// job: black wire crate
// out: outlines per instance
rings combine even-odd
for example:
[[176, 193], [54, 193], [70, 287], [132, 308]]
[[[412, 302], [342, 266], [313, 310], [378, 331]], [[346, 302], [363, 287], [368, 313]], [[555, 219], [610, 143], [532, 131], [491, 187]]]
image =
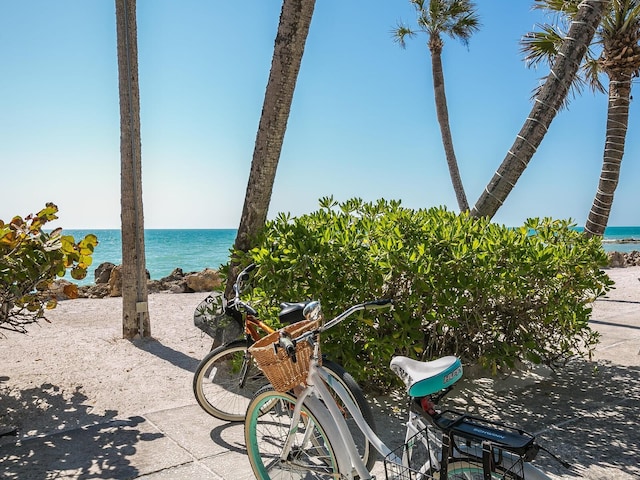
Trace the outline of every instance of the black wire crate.
[[445, 438], [445, 442], [453, 446], [449, 450], [450, 454], [447, 462], [443, 462], [437, 478], [441, 480], [519, 480], [524, 479], [524, 461], [521, 456], [508, 451], [490, 441], [480, 441], [466, 437], [462, 437], [451, 435]]
[[[425, 430], [415, 435], [408, 441], [396, 449], [384, 459], [384, 463], [386, 480], [433, 480], [441, 478], [433, 468], [433, 464], [439, 464], [442, 449], [442, 445], [440, 441], [435, 439], [441, 437], [441, 433]], [[398, 457], [401, 461], [401, 464], [397, 463]]]
[[[386, 480], [524, 480], [524, 462], [521, 456], [508, 451], [490, 441], [456, 435], [452, 432], [442, 437], [442, 441], [438, 440], [438, 432], [426, 430], [419, 433], [395, 450], [384, 461]], [[442, 452], [447, 452], [446, 460], [442, 462]], [[397, 457], [401, 459], [401, 464], [396, 462]]]

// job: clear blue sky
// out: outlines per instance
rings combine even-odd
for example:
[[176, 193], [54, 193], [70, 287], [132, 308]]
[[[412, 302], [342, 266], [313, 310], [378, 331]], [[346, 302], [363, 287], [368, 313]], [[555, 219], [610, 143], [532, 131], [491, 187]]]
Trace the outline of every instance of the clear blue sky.
[[[318, 0], [300, 72], [271, 203], [270, 218], [283, 211], [296, 215], [316, 210], [320, 196], [332, 195], [340, 201], [356, 196], [366, 199], [400, 199], [407, 208], [445, 205], [457, 212], [457, 205], [446, 166], [433, 99], [430, 59], [424, 35], [409, 41], [405, 51], [393, 43], [390, 32], [400, 19], [414, 26], [415, 13], [407, 0]], [[282, 2], [278, 0], [138, 0], [138, 30], [141, 104], [144, 214], [146, 228], [238, 228]], [[120, 228], [119, 121], [114, 2], [110, 0], [0, 0], [0, 108], [1, 220], [38, 211], [49, 200], [60, 206], [58, 225], [67, 228]], [[546, 71], [527, 71], [520, 55], [518, 39], [542, 19], [531, 11], [532, 0], [478, 1], [483, 27], [470, 41], [469, 48], [446, 38], [443, 60], [453, 137], [464, 186], [472, 206], [509, 150], [531, 107], [530, 94]], [[586, 92], [556, 118], [541, 147], [494, 220], [512, 227], [530, 217], [570, 218], [583, 226], [592, 201], [601, 169], [607, 97]], [[632, 103], [627, 148], [609, 225], [640, 225], [640, 145], [638, 134], [640, 119], [636, 103]]]

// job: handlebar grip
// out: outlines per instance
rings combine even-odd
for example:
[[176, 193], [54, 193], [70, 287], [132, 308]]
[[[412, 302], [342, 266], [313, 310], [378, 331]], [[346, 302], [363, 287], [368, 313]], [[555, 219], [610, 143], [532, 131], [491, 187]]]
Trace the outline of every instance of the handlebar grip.
[[297, 363], [296, 352], [296, 348], [295, 344], [291, 338], [282, 334], [281, 333], [277, 343], [273, 344], [275, 349], [277, 352], [278, 347], [283, 348], [288, 356], [291, 358], [293, 363]]
[[253, 271], [257, 266], [257, 264], [253, 263], [252, 263], [245, 268], [239, 273], [236, 281], [236, 285], [243, 281], [248, 280], [249, 276], [249, 273]]
[[365, 309], [375, 309], [384, 308], [392, 305], [394, 300], [390, 299], [378, 299], [366, 303], [365, 305]]

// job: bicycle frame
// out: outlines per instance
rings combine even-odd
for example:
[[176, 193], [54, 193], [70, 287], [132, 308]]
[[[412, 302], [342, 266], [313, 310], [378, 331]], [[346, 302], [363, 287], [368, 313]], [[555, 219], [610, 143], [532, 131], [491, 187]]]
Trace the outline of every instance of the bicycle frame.
[[[293, 414], [292, 428], [300, 420], [302, 405], [307, 397], [314, 394], [325, 402], [324, 403], [332, 418], [336, 423], [341, 439], [342, 446], [347, 453], [352, 466], [362, 480], [368, 480], [372, 478], [359, 455], [345, 420], [329, 391], [327, 384], [332, 388], [347, 408], [355, 422], [377, 451], [383, 455], [392, 455], [391, 451], [370, 428], [351, 399], [342, 385], [332, 382], [329, 376], [317, 362], [317, 356], [314, 352], [314, 357], [310, 364], [307, 380], [308, 386], [297, 395], [297, 400]], [[291, 449], [294, 431], [292, 430], [285, 444], [281, 456], [282, 460], [288, 457]]]
[[[346, 451], [353, 470], [361, 480], [369, 480], [373, 478], [363, 463], [357, 451], [350, 432], [344, 418], [335, 402], [327, 385], [335, 392], [349, 411], [353, 419], [374, 448], [385, 458], [394, 463], [401, 465], [407, 465], [408, 459], [397, 456], [370, 428], [349, 397], [342, 385], [334, 384], [314, 355], [310, 364], [307, 385], [301, 392], [297, 393], [297, 401], [294, 409], [292, 425], [296, 425], [300, 417], [302, 405], [308, 396], [316, 396], [322, 400], [332, 419], [335, 423], [340, 434], [341, 446]], [[420, 471], [425, 472], [440, 469], [440, 460], [438, 456], [442, 447], [442, 440], [434, 428], [427, 428], [427, 424], [417, 413], [410, 411], [406, 425], [405, 442], [421, 432], [426, 432], [421, 441], [429, 444], [430, 460], [421, 467]], [[526, 461], [523, 466], [524, 470], [524, 477], [528, 480], [551, 480], [548, 476]], [[482, 450], [477, 447], [467, 447], [459, 444], [459, 452], [478, 459], [482, 459]], [[504, 450], [503, 455], [503, 462], [507, 468], [519, 461], [519, 457]], [[290, 451], [292, 438], [291, 434], [285, 444], [281, 457], [286, 458]], [[352, 478], [352, 473], [345, 478]], [[405, 456], [411, 453], [405, 452]], [[465, 458], [461, 456], [453, 458]]]
[[[306, 398], [311, 396], [319, 398], [323, 402], [316, 402], [325, 407], [340, 433], [341, 451], [346, 453], [352, 468], [346, 478], [353, 478], [354, 472], [362, 480], [369, 480], [373, 478], [361, 459], [343, 415], [330, 391], [329, 387], [338, 396], [359, 428], [374, 448], [388, 461], [408, 467], [411, 451], [404, 451], [402, 459], [388, 447], [368, 425], [342, 385], [333, 382], [322, 366], [318, 362], [319, 346], [316, 341], [307, 379], [307, 386], [296, 392], [297, 400], [293, 415], [292, 428], [286, 441], [280, 459], [286, 459], [292, 447], [294, 427], [300, 419], [302, 406]], [[410, 409], [408, 421], [406, 423], [405, 444], [421, 432], [427, 433], [420, 438], [427, 448], [430, 458], [420, 467], [420, 472], [439, 471], [441, 465], [438, 456], [443, 450], [442, 431], [428, 425], [422, 417]], [[453, 459], [463, 459], [465, 455], [481, 460], [483, 452], [481, 447], [475, 446], [458, 445], [456, 451], [452, 452]], [[529, 463], [524, 461], [523, 468], [524, 478], [528, 480], [551, 480], [548, 476]], [[520, 461], [520, 457], [507, 451], [502, 451], [503, 465], [509, 468]]]
[[253, 341], [259, 340], [263, 336], [258, 332], [258, 328], [269, 334], [273, 333], [275, 330], [254, 316], [255, 315], [248, 314], [245, 317], [245, 333], [250, 336]]
[[[312, 344], [313, 350], [306, 379], [306, 387], [300, 386], [295, 389], [297, 399], [292, 415], [292, 422], [279, 459], [285, 464], [292, 450], [298, 423], [302, 418], [302, 404], [312, 405], [320, 427], [326, 422], [332, 422], [333, 433], [328, 433], [342, 478], [352, 479], [354, 475], [363, 480], [373, 480], [371, 474], [363, 463], [343, 415], [336, 403], [335, 394], [340, 399], [367, 440], [385, 459], [385, 464], [392, 463], [415, 472], [422, 478], [421, 474], [431, 475], [435, 472], [445, 473], [448, 465], [439, 462], [471, 461], [486, 468], [491, 459], [485, 455], [493, 455], [492, 438], [477, 437], [475, 443], [455, 441], [454, 436], [461, 435], [461, 439], [468, 438], [463, 434], [457, 433], [457, 427], [449, 428], [440, 427], [430, 412], [415, 412], [410, 408], [406, 429], [404, 445], [401, 451], [402, 458], [387, 446], [368, 425], [343, 386], [334, 383], [319, 362], [320, 343], [317, 334], [327, 330], [358, 310], [382, 308], [390, 302], [386, 300], [378, 300], [353, 306], [326, 323], [317, 330], [308, 332], [295, 339], [281, 335], [277, 343], [288, 352], [295, 349], [295, 342], [306, 341]], [[496, 450], [500, 456], [500, 466], [509, 470], [517, 466], [526, 480], [551, 480], [548, 476], [529, 463], [524, 461], [521, 455], [498, 446]], [[428, 456], [416, 465], [410, 465], [417, 439], [425, 445]], [[321, 317], [319, 302], [311, 302], [305, 309], [305, 315], [308, 319]], [[463, 420], [462, 424], [476, 428], [474, 423], [466, 424]]]

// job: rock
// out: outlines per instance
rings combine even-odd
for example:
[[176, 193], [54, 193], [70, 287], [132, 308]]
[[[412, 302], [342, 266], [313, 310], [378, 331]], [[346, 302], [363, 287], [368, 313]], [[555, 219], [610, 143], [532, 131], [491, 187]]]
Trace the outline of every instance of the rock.
[[162, 280], [149, 280], [147, 283], [147, 292], [150, 293], [156, 293], [160, 292], [165, 291], [169, 288], [168, 287]]
[[180, 267], [173, 270], [173, 271], [170, 275], [161, 279], [161, 281], [166, 283], [168, 282], [172, 282], [179, 281], [183, 279], [185, 275]]
[[50, 298], [54, 298], [59, 301], [66, 300], [79, 297], [79, 293], [76, 285], [69, 281], [63, 279], [59, 279], [54, 281], [48, 288], [46, 291], [46, 295]]
[[221, 281], [218, 271], [207, 268], [205, 270], [187, 275], [184, 279], [189, 290], [187, 291], [198, 292], [205, 292], [212, 291], [221, 285]]
[[108, 283], [103, 283], [95, 285], [91, 285], [79, 287], [79, 298], [88, 298], [92, 299], [99, 298], [103, 298], [109, 296], [109, 287]]
[[[122, 272], [121, 274], [122, 265], [118, 265], [112, 269], [108, 284], [109, 284], [109, 296], [113, 297], [117, 297], [122, 296]], [[149, 283], [150, 278], [149, 270], [146, 270], [146, 278]]]
[[108, 262], [104, 262], [99, 265], [96, 269], [94, 274], [95, 280], [95, 284], [108, 284], [112, 271], [115, 266], [115, 264]]
[[121, 264], [112, 269], [108, 283], [109, 285], [109, 296], [113, 297], [117, 297], [122, 296], [122, 281]]
[[[191, 272], [184, 274], [182, 268], [176, 268], [170, 275], [159, 280], [151, 280], [147, 270], [147, 290], [148, 294], [161, 292], [176, 293], [187, 293], [212, 291], [222, 284], [218, 271], [208, 268], [200, 272]], [[77, 287], [78, 293], [77, 297], [84, 298], [103, 298], [108, 296], [115, 297], [122, 296], [122, 280], [121, 265], [115, 266], [109, 262], [99, 265], [100, 273], [96, 272], [96, 284]], [[65, 290], [72, 293], [68, 286], [60, 285], [55, 287], [56, 297], [59, 301], [75, 297], [64, 295]], [[108, 282], [98, 282], [97, 278], [103, 278], [107, 271], [110, 273]], [[47, 290], [43, 293], [53, 298], [53, 294]], [[65, 282], [74, 288], [75, 283]]]
[[188, 293], [189, 290], [185, 282], [180, 282], [182, 283], [177, 283], [170, 286], [169, 288], [169, 292], [174, 293]]
[[627, 264], [631, 266], [640, 266], [640, 251], [635, 250], [630, 252], [627, 255]]
[[622, 268], [632, 266], [640, 266], [640, 251], [634, 250], [630, 252], [617, 252], [619, 251], [608, 252], [608, 258], [609, 260], [608, 267], [613, 268]]

